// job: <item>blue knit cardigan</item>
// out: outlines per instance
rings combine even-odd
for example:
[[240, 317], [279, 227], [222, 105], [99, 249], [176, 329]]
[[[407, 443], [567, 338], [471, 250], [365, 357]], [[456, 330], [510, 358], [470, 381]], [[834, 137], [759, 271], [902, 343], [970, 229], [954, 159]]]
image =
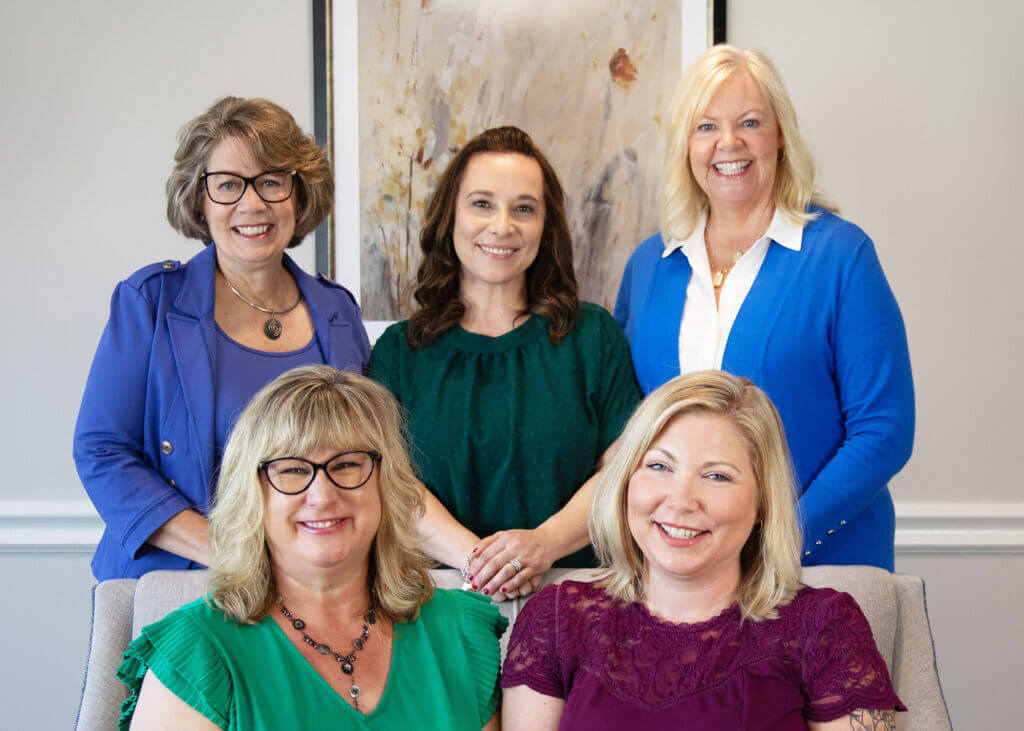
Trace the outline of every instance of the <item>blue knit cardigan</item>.
[[[723, 357], [722, 370], [749, 378], [769, 395], [781, 414], [794, 462], [800, 495], [798, 505], [804, 536], [804, 564], [869, 564], [892, 570], [894, 561], [894, 510], [887, 484], [911, 456], [914, 428], [914, 398], [910, 362], [903, 320], [869, 237], [858, 227], [826, 211], [812, 207], [818, 217], [805, 226], [801, 251], [793, 251], [773, 242], [732, 327]], [[665, 258], [663, 239], [659, 233], [640, 244], [626, 267], [614, 314], [628, 337], [638, 381], [646, 394], [680, 373], [678, 341], [685, 297], [692, 269], [686, 256], [678, 249]]]

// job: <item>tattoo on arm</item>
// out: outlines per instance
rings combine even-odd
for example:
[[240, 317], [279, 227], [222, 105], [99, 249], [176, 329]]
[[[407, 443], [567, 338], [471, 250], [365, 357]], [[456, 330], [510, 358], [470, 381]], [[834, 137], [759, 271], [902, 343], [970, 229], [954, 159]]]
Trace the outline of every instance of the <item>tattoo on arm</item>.
[[881, 710], [859, 709], [850, 714], [850, 728], [854, 731], [895, 731], [895, 711], [891, 710]]

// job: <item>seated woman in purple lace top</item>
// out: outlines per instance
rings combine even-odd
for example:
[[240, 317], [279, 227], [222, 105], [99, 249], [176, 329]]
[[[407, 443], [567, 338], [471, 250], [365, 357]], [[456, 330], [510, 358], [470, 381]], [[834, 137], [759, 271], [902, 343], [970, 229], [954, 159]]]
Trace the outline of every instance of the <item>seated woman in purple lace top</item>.
[[768, 397], [748, 380], [707, 370], [675, 378], [652, 393], [631, 418], [596, 490], [591, 511], [591, 536], [608, 574], [594, 584], [570, 581], [546, 587], [527, 604], [515, 623], [503, 671], [505, 731], [557, 729], [772, 729], [893, 729], [896, 711], [906, 710], [896, 695], [866, 619], [851, 596], [828, 589], [813, 589], [800, 584], [800, 535], [795, 513], [793, 474], [781, 422]]

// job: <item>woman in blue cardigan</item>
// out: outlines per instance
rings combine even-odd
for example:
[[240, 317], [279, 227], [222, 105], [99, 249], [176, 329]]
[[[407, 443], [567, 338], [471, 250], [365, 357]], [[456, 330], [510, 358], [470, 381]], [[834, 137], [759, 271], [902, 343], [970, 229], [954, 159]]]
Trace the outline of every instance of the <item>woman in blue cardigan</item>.
[[722, 45], [710, 49], [685, 73], [673, 102], [666, 169], [661, 232], [642, 243], [628, 262], [614, 312], [630, 343], [637, 378], [645, 394], [680, 373], [716, 367], [750, 379], [770, 395], [783, 419], [801, 493], [799, 508], [804, 533], [803, 562], [807, 564], [869, 564], [892, 570], [894, 561], [894, 510], [887, 483], [910, 458], [914, 426], [914, 398], [908, 350], [902, 316], [883, 273], [871, 239], [856, 226], [838, 217], [814, 191], [814, 162], [797, 128], [795, 112], [775, 68], [763, 54]]
[[370, 352], [357, 304], [348, 291], [331, 281], [306, 274], [283, 252], [297, 245], [327, 216], [333, 204], [333, 183], [325, 153], [301, 130], [287, 110], [265, 100], [227, 97], [183, 127], [168, 188], [168, 222], [185, 236], [202, 240], [207, 248], [183, 265], [170, 260], [145, 267], [117, 285], [112, 298], [110, 314], [90, 371], [74, 435], [74, 455], [80, 478], [106, 526], [91, 566], [97, 579], [137, 577], [150, 570], [198, 568], [209, 563], [207, 512], [215, 475], [234, 420], [258, 389], [285, 371], [301, 365], [328, 364], [340, 369], [362, 370]]

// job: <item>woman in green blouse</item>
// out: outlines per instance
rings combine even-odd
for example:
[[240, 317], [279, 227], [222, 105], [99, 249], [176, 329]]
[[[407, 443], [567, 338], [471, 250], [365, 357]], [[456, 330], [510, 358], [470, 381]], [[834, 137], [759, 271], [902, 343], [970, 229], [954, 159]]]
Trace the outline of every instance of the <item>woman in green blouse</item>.
[[553, 169], [526, 133], [512, 126], [486, 130], [468, 142], [446, 167], [429, 202], [420, 239], [423, 255], [414, 296], [420, 307], [409, 320], [392, 325], [378, 340], [368, 365], [370, 373], [388, 387], [406, 411], [416, 469], [425, 486], [424, 551], [447, 564], [461, 568], [474, 589], [488, 595], [513, 596], [533, 592], [550, 566], [585, 566], [594, 563], [585, 526], [596, 467], [640, 400], [627, 343], [617, 324], [603, 308], [578, 300], [563, 190]]
[[374, 729], [419, 728], [497, 730], [499, 639], [508, 623], [485, 597], [466, 592], [433, 589], [425, 557], [417, 549], [416, 517], [422, 510], [420, 489], [403, 446], [399, 408], [384, 388], [364, 377], [319, 365], [290, 370], [262, 389], [243, 412], [226, 448], [211, 520], [210, 594], [144, 629], [128, 650], [117, 674], [129, 687], [119, 727], [246, 730], [301, 728]]

